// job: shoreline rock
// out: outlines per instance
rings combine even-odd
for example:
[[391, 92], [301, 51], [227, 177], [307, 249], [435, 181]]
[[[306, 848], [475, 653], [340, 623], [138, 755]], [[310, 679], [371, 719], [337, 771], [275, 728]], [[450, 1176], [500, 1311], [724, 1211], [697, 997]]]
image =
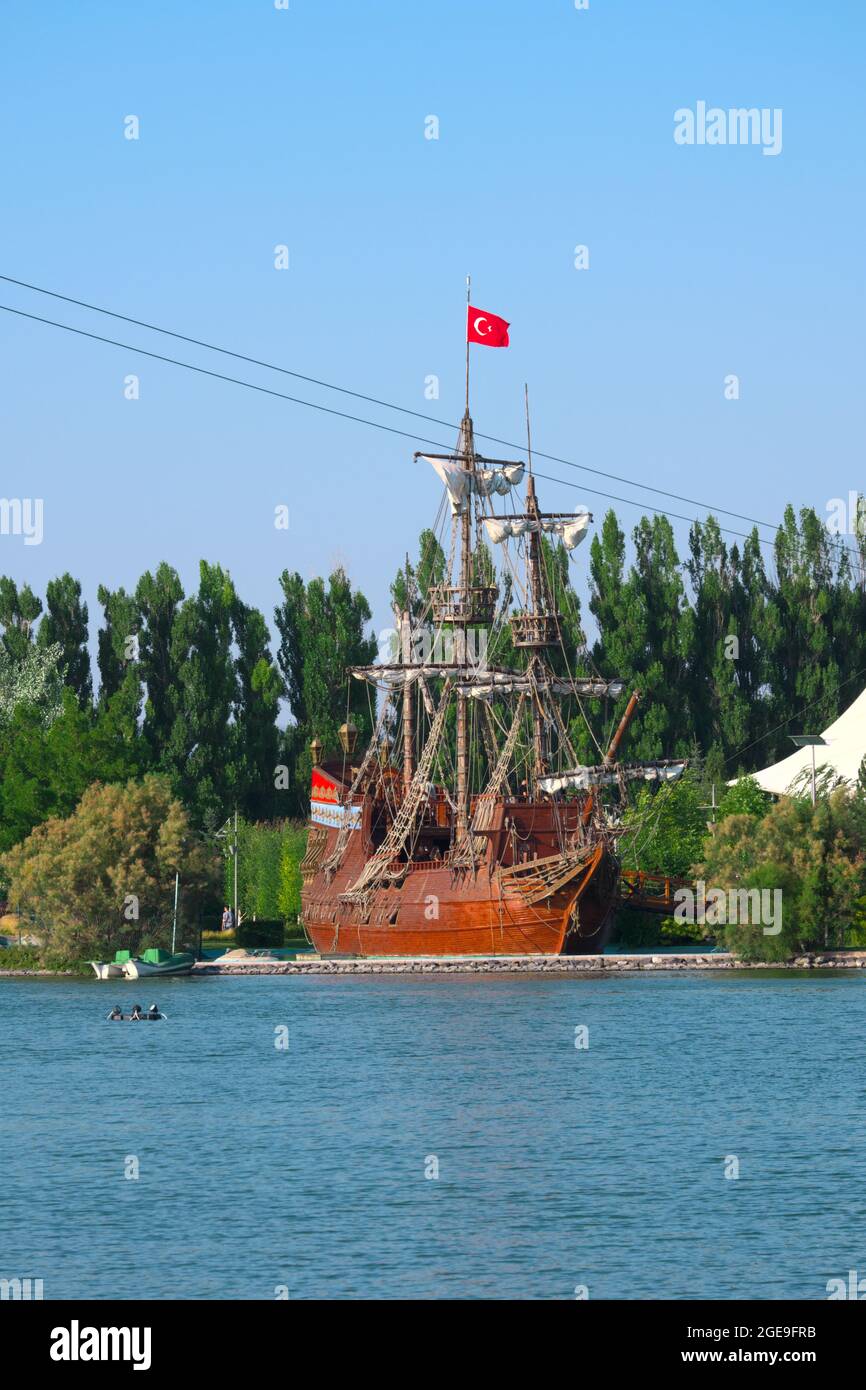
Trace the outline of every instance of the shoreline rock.
[[[311, 955], [278, 962], [243, 960], [229, 962], [201, 961], [194, 966], [191, 976], [338, 975], [373, 974], [482, 974], [611, 974], [643, 971], [677, 973], [694, 971], [866, 969], [866, 950], [828, 951], [803, 954], [785, 962], [749, 962], [738, 960], [728, 953], [699, 953], [660, 955], [559, 956], [404, 958], [392, 957], [329, 959]], [[91, 978], [71, 970], [50, 970], [34, 968], [3, 969], [0, 964], [0, 977], [50, 977]]]
[[601, 974], [642, 971], [667, 972], [738, 970], [820, 969], [832, 968], [866, 969], [866, 951], [852, 952], [827, 952], [797, 957], [789, 961], [776, 963], [739, 961], [728, 953], [640, 956], [634, 955], [533, 957], [409, 958], [326, 959], [316, 957], [275, 964], [220, 964], [200, 961], [193, 970], [194, 975], [419, 974]]

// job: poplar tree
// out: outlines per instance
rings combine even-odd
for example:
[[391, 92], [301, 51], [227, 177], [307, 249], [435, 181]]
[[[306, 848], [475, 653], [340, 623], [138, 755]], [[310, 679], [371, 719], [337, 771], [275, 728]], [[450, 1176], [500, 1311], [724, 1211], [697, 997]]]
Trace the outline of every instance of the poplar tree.
[[48, 582], [46, 589], [46, 610], [40, 622], [37, 637], [37, 645], [43, 649], [60, 645], [65, 684], [74, 692], [82, 709], [90, 708], [92, 699], [92, 683], [88, 645], [88, 609], [81, 597], [81, 583], [67, 573]]
[[693, 740], [693, 720], [685, 687], [694, 636], [693, 615], [687, 602], [670, 522], [665, 516], [643, 517], [634, 531], [635, 563], [624, 577], [625, 539], [613, 511], [608, 512], [590, 550], [591, 611], [599, 624], [599, 635], [592, 654], [598, 668], [607, 678], [621, 677], [626, 683], [622, 704], [632, 688], [640, 688], [642, 699], [629, 732], [628, 747], [630, 757], [647, 759], [688, 754]]
[[177, 654], [173, 643], [174, 627], [185, 593], [176, 571], [163, 561], [154, 574], [146, 572], [138, 582], [135, 595], [140, 624], [138, 648], [141, 678], [145, 687], [144, 734], [156, 763], [163, 765], [175, 715], [175, 695], [178, 677]]
[[131, 662], [137, 660], [139, 616], [139, 608], [134, 596], [127, 594], [123, 587], [111, 592], [105, 585], [100, 585], [97, 592], [98, 599], [103, 608], [103, 624], [97, 635], [97, 662], [100, 679], [99, 699], [101, 704], [106, 702], [120, 689]]
[[235, 705], [236, 679], [232, 654], [232, 616], [237, 600], [230, 576], [220, 566], [201, 561], [198, 591], [183, 602], [172, 623], [169, 666], [177, 674], [168, 696], [172, 720], [164, 755], [177, 791], [198, 824], [214, 828], [235, 803], [241, 789], [236, 758], [236, 745], [229, 731], [229, 722]]
[[27, 652], [34, 640], [34, 625], [42, 610], [42, 603], [26, 583], [19, 589], [11, 578], [0, 576], [0, 623], [3, 627], [3, 644], [8, 655], [14, 661], [19, 660]]
[[269, 647], [270, 635], [262, 613], [236, 599], [231, 613], [236, 651], [235, 668], [236, 684], [234, 701], [232, 734], [236, 752], [239, 809], [250, 819], [269, 819], [290, 808], [290, 800], [287, 794], [278, 792], [275, 783], [280, 737], [277, 723], [280, 701], [284, 688], [283, 681], [271, 657]]
[[333, 756], [339, 748], [338, 731], [348, 712], [358, 729], [361, 747], [371, 734], [375, 698], [365, 683], [353, 680], [348, 673], [350, 666], [372, 664], [378, 648], [374, 637], [365, 635], [365, 626], [372, 616], [364, 594], [354, 591], [343, 569], [337, 568], [326, 583], [318, 577], [305, 584], [300, 575], [284, 571], [279, 578], [284, 600], [275, 608], [275, 622], [281, 638], [277, 661], [285, 682], [295, 726], [284, 742], [285, 755], [291, 760], [295, 798], [299, 809], [308, 803], [311, 762], [308, 743], [316, 735], [327, 752]]

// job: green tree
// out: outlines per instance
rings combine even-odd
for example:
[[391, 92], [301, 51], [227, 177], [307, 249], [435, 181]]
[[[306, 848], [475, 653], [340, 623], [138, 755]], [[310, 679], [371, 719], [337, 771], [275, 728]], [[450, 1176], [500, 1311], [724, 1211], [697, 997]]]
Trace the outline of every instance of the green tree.
[[709, 802], [708, 789], [702, 769], [698, 767], [688, 767], [679, 781], [664, 785], [654, 791], [645, 785], [640, 787], [624, 818], [631, 832], [624, 840], [622, 858], [624, 867], [688, 878], [692, 865], [701, 857], [708, 832]]
[[761, 819], [749, 814], [728, 816], [705, 843], [703, 858], [694, 871], [708, 884], [722, 890], [760, 890], [781, 894], [781, 922], [769, 923], [753, 910], [747, 919], [712, 928], [728, 948], [747, 959], [776, 961], [800, 952], [845, 944], [862, 914], [862, 902], [866, 880], [866, 857], [864, 853], [864, 808], [862, 799], [840, 788], [819, 800], [814, 809], [808, 797], [786, 797], [773, 804]]
[[[787, 727], [792, 716], [807, 707], [809, 723], [822, 730], [835, 718], [839, 710], [842, 673], [833, 646], [833, 614], [838, 595], [834, 562], [838, 557], [825, 527], [811, 509], [802, 509], [798, 522], [792, 507], [787, 507], [775, 541], [776, 584], [768, 603], [768, 676], [773, 695], [773, 723], [781, 726], [762, 751], [767, 762], [788, 752]], [[848, 580], [843, 570], [842, 588]]]
[[146, 692], [144, 726], [144, 735], [150, 745], [155, 761], [167, 766], [167, 752], [176, 715], [176, 695], [179, 676], [178, 662], [182, 653], [174, 643], [174, 628], [185, 593], [175, 570], [163, 561], [154, 574], [146, 572], [137, 585], [135, 597], [139, 612], [139, 670]]
[[100, 701], [108, 701], [121, 687], [132, 663], [137, 660], [139, 609], [136, 599], [122, 588], [113, 591], [101, 584], [98, 589], [98, 598], [104, 613], [103, 624], [98, 633], [98, 654], [97, 659], [100, 678]]
[[337, 569], [326, 584], [318, 577], [305, 584], [299, 575], [284, 571], [280, 578], [284, 601], [275, 609], [275, 620], [281, 639], [277, 657], [298, 731], [286, 752], [293, 758], [295, 803], [299, 813], [307, 807], [311, 764], [308, 742], [315, 734], [329, 752], [338, 748], [338, 730], [348, 712], [358, 727], [362, 743], [372, 734], [369, 694], [363, 683], [352, 680], [348, 674], [350, 666], [371, 664], [377, 652], [375, 639], [363, 631], [371, 616], [366, 597], [353, 589], [343, 569]]
[[150, 774], [140, 782], [109, 786], [90, 785], [71, 816], [51, 819], [35, 828], [24, 842], [3, 855], [2, 869], [9, 882], [11, 900], [37, 919], [46, 935], [49, 953], [74, 959], [123, 947], [136, 951], [147, 941], [164, 943], [170, 929], [175, 871], [180, 873], [186, 914], [194, 919], [200, 903], [213, 896], [219, 883], [218, 857], [198, 841], [185, 808], [173, 796], [167, 779]]
[[280, 860], [280, 878], [278, 898], [279, 914], [286, 923], [296, 923], [300, 914], [302, 882], [300, 867], [306, 848], [308, 833], [306, 825], [289, 824], [285, 828], [282, 836]]
[[47, 727], [62, 712], [63, 672], [61, 661], [62, 652], [59, 643], [52, 647], [37, 649], [31, 644], [18, 660], [13, 659], [5, 647], [0, 643], [0, 731], [9, 723], [18, 707], [24, 705], [32, 707], [41, 725]]
[[596, 666], [607, 678], [621, 677], [627, 685], [622, 698], [623, 707], [630, 689], [639, 687], [643, 697], [629, 734], [628, 752], [635, 758], [673, 757], [690, 752], [694, 731], [688, 700], [682, 699], [694, 643], [694, 618], [685, 594], [671, 524], [665, 516], [643, 517], [634, 531], [635, 562], [628, 575], [624, 575], [625, 539], [613, 512], [607, 512], [600, 535], [594, 536], [590, 553], [591, 610], [600, 628], [593, 655]]
[[444, 582], [446, 563], [445, 554], [433, 530], [424, 529], [419, 538], [419, 558], [416, 565], [412, 566], [408, 554], [404, 566], [397, 573], [391, 587], [392, 604], [397, 620], [404, 612], [409, 611], [413, 622], [424, 620], [429, 621], [429, 603], [431, 586]]
[[17, 705], [9, 721], [0, 728], [0, 852], [25, 838], [35, 826], [49, 818], [69, 816], [87, 787], [95, 781], [123, 781], [141, 774], [146, 766], [147, 750], [140, 736], [137, 717], [138, 688], [122, 688], [95, 717], [92, 710], [82, 710], [70, 688], [61, 689], [59, 711], [48, 721], [40, 705], [25, 701]]
[[0, 623], [3, 627], [2, 642], [8, 656], [14, 661], [22, 659], [29, 649], [34, 637], [34, 625], [42, 610], [42, 602], [25, 583], [19, 590], [12, 578], [0, 575]]
[[279, 754], [279, 731], [277, 723], [280, 701], [284, 688], [282, 679], [270, 655], [268, 628], [259, 610], [248, 607], [236, 598], [232, 618], [237, 655], [235, 661], [236, 683], [233, 735], [238, 765], [238, 805], [245, 816], [259, 819], [272, 817], [284, 802], [287, 810], [291, 803], [291, 792], [277, 790], [275, 780]]
[[[238, 829], [238, 903], [243, 919], [295, 921], [300, 908], [300, 863], [305, 851], [308, 827], [297, 822], [287, 821], [251, 824], [240, 819]], [[225, 856], [223, 889], [226, 902], [232, 902], [234, 866], [232, 856]]]
[[720, 801], [718, 809], [718, 819], [724, 819], [730, 815], [746, 814], [759, 818], [766, 814], [772, 804], [772, 797], [764, 791], [753, 777], [747, 776], [741, 778], [726, 790]]
[[61, 660], [65, 673], [65, 682], [75, 694], [82, 709], [89, 707], [92, 700], [92, 682], [88, 641], [88, 609], [81, 597], [81, 583], [67, 573], [48, 582], [46, 589], [46, 610], [38, 628], [37, 645], [43, 649], [61, 646]]
[[235, 703], [236, 681], [232, 651], [232, 614], [238, 601], [229, 575], [220, 566], [201, 561], [198, 592], [184, 601], [173, 623], [169, 665], [177, 674], [171, 694], [172, 723], [162, 757], [172, 774], [173, 785], [197, 823], [215, 828], [235, 803], [241, 788], [234, 741], [228, 729]]

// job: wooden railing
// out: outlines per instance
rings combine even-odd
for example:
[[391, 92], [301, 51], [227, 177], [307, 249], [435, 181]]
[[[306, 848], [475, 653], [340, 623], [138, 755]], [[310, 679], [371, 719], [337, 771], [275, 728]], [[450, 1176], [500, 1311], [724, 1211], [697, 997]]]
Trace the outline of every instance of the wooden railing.
[[641, 910], [673, 913], [676, 906], [675, 895], [678, 889], [687, 888], [694, 891], [695, 886], [694, 881], [674, 876], [640, 870], [623, 870], [620, 875], [620, 895], [623, 906]]

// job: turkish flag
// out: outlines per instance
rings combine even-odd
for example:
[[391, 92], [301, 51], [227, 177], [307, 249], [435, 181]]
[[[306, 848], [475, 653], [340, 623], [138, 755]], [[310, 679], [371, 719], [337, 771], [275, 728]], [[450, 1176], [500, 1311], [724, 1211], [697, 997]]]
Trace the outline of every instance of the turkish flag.
[[509, 343], [509, 323], [501, 317], [468, 305], [467, 326], [467, 342], [482, 344], [493, 347], [507, 347]]

